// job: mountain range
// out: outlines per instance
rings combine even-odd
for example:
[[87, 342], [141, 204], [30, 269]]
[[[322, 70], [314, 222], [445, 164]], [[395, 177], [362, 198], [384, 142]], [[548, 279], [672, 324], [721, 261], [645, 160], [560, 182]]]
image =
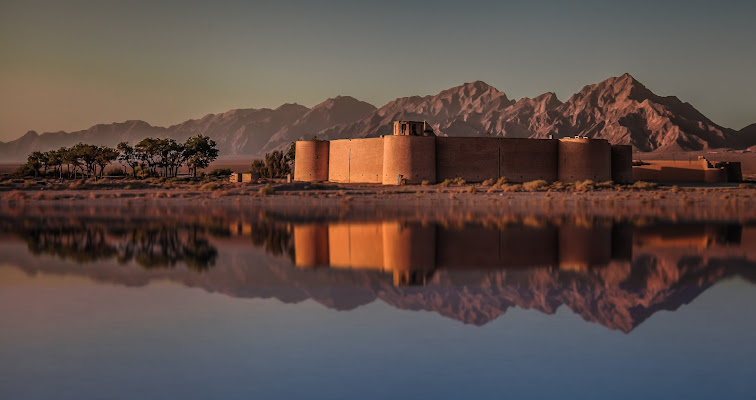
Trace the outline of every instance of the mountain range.
[[374, 137], [391, 134], [391, 122], [395, 120], [424, 120], [429, 122], [439, 136], [481, 136], [535, 138], [583, 136], [606, 139], [615, 144], [631, 144], [636, 152], [695, 151], [714, 149], [745, 149], [756, 145], [756, 123], [738, 131], [720, 126], [709, 119], [689, 104], [673, 96], [658, 96], [628, 74], [586, 86], [563, 103], [551, 92], [533, 98], [511, 99], [504, 93], [480, 80], [444, 90], [435, 95], [396, 98], [379, 108], [349, 96], [336, 96], [310, 108], [296, 104], [286, 104], [274, 109], [238, 109], [218, 114], [211, 114], [168, 127], [153, 126], [143, 121], [135, 120], [109, 124], [99, 124], [83, 131], [38, 133], [31, 130], [18, 139], [0, 144], [0, 158], [6, 161], [22, 161], [30, 151], [44, 151], [83, 142], [114, 147], [120, 141], [135, 143], [145, 137], [169, 137], [181, 141], [198, 134], [210, 136], [217, 142], [221, 156], [241, 156], [258, 157], [272, 150], [284, 148], [297, 139], [329, 139]]

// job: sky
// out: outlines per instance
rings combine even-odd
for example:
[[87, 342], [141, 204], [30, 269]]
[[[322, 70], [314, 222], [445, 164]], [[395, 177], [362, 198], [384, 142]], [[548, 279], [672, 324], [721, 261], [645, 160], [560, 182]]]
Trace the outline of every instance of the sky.
[[715, 122], [737, 130], [756, 121], [756, 34], [754, 1], [490, 1], [247, 1], [243, 2], [151, 1], [0, 1], [0, 142], [14, 139], [29, 131], [83, 130], [95, 124], [138, 119], [163, 126], [235, 108], [274, 108], [284, 103], [298, 103], [310, 107], [332, 96], [349, 95], [379, 106], [398, 97], [432, 94], [469, 81], [482, 80], [517, 99], [553, 91], [563, 101], [586, 85], [628, 72], [658, 95], [674, 95], [690, 103]]

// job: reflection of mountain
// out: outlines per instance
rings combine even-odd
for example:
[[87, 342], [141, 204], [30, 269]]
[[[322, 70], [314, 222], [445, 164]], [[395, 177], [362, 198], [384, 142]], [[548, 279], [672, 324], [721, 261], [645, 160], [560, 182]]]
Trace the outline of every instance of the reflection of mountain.
[[[534, 309], [550, 314], [563, 304], [586, 320], [628, 332], [659, 310], [674, 310], [689, 302], [720, 280], [739, 275], [756, 283], [756, 227], [719, 224], [629, 226], [606, 223], [590, 226], [565, 222], [529, 224], [518, 223], [497, 227], [470, 226], [446, 227], [434, 224], [331, 224], [324, 227], [340, 239], [341, 253], [326, 240], [330, 255], [317, 267], [296, 267], [285, 255], [295, 248], [294, 260], [301, 261], [302, 253], [290, 242], [300, 237], [295, 226], [259, 222], [232, 224], [222, 223], [200, 229], [218, 251], [214, 267], [199, 274], [187, 268], [149, 269], [116, 264], [115, 260], [76, 264], [36, 257], [24, 252], [8, 252], [5, 260], [29, 273], [75, 274], [103, 282], [127, 285], [143, 285], [155, 280], [167, 280], [236, 297], [255, 298], [275, 298], [285, 302], [297, 302], [310, 299], [337, 310], [349, 310], [379, 299], [399, 309], [432, 311], [470, 324], [483, 325], [504, 314], [511, 307]], [[427, 246], [421, 255], [434, 258], [431, 264], [418, 257], [407, 259], [400, 246], [387, 246], [388, 240], [414, 244], [426, 239], [433, 230], [435, 250], [429, 252]], [[112, 248], [121, 249], [123, 238], [111, 232], [130, 227], [123, 221], [107, 230], [94, 229], [91, 236], [105, 239]], [[405, 267], [423, 278], [425, 286], [403, 286], [418, 280], [395, 280], [394, 270]], [[23, 233], [29, 223], [6, 219], [1, 221], [5, 232]], [[589, 252], [566, 251], [562, 236], [569, 238], [571, 243], [590, 241]], [[25, 237], [32, 249], [37, 247], [36, 237], [46, 241], [55, 236], [49, 225], [45, 233]], [[369, 251], [353, 239], [359, 236], [369, 239], [379, 227], [383, 239], [363, 242], [373, 248]], [[501, 240], [516, 232], [539, 243], [526, 246], [527, 240], [511, 245], [513, 240]], [[62, 221], [56, 221], [54, 230], [67, 232], [73, 230]], [[380, 264], [361, 257], [366, 254], [380, 255]], [[472, 252], [478, 255], [461, 264], [459, 257]], [[343, 264], [346, 256], [355, 256], [349, 265]], [[81, 237], [86, 234], [73, 229]]]

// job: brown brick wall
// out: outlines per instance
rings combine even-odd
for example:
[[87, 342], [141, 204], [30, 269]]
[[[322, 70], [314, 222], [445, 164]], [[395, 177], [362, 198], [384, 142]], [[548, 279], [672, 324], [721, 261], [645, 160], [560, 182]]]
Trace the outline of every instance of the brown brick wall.
[[311, 182], [324, 181], [329, 180], [329, 142], [325, 141], [297, 141], [295, 145], [296, 152], [294, 170], [294, 180]]
[[383, 184], [396, 185], [398, 180], [398, 175], [402, 174], [408, 184], [418, 184], [425, 180], [436, 182], [436, 156], [435, 145], [436, 137], [402, 136], [384, 136]]
[[514, 182], [525, 182], [542, 179], [551, 182], [557, 180], [558, 140], [548, 139], [499, 138], [499, 146], [501, 158], [499, 176], [504, 177]]
[[350, 168], [350, 174], [349, 181], [352, 183], [382, 183], [384, 152], [384, 142], [382, 138], [369, 138], [367, 139], [355, 139], [350, 142], [351, 149]]
[[611, 147], [608, 141], [600, 139], [581, 139], [563, 139], [559, 140], [558, 151], [559, 162], [558, 167], [558, 180], [564, 182], [574, 182], [578, 181], [591, 180], [595, 182], [611, 181]]
[[487, 179], [499, 177], [499, 139], [494, 138], [448, 137], [436, 137], [436, 177], [439, 182], [448, 179], [453, 179], [458, 177], [470, 182], [480, 182]]
[[632, 163], [632, 146], [628, 145], [611, 145], [611, 173], [612, 181], [616, 183], [624, 184], [633, 183]]

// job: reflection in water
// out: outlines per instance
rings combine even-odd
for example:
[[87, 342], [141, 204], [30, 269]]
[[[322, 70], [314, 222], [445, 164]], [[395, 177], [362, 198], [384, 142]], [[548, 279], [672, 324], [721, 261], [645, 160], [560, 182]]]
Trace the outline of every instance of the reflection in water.
[[[534, 309], [550, 314], [563, 304], [587, 320], [628, 333], [658, 310], [676, 310], [722, 279], [739, 275], [753, 282], [756, 259], [756, 226], [718, 223], [666, 224], [637, 224], [606, 221], [527, 219], [473, 223], [397, 221], [370, 222], [292, 223], [264, 216], [248, 219], [230, 217], [205, 220], [194, 218], [134, 219], [109, 220], [94, 218], [1, 218], [1, 228], [25, 240], [32, 255], [49, 254], [74, 263], [39, 263], [28, 257], [15, 262], [27, 272], [74, 273], [100, 281], [131, 285], [165, 279], [238, 297], [273, 297], [289, 303], [312, 299], [334, 309], [349, 310], [379, 299], [395, 307], [412, 310], [431, 310], [466, 323], [482, 325], [504, 314], [511, 307]], [[102, 262], [111, 259], [126, 264], [133, 262], [144, 268], [113, 268]], [[161, 268], [184, 265], [188, 268]]]
[[555, 266], [565, 270], [584, 270], [590, 267], [606, 265], [613, 260], [630, 260], [632, 252], [632, 228], [628, 225], [601, 223], [590, 225], [567, 224], [557, 226], [546, 223], [508, 224], [501, 226], [468, 225], [453, 227], [432, 224], [391, 222], [371, 222], [294, 225], [296, 265], [300, 267], [316, 266], [329, 266], [335, 268], [375, 269], [392, 273], [397, 286], [425, 284], [435, 271], [448, 269], [481, 270], [518, 267]]

